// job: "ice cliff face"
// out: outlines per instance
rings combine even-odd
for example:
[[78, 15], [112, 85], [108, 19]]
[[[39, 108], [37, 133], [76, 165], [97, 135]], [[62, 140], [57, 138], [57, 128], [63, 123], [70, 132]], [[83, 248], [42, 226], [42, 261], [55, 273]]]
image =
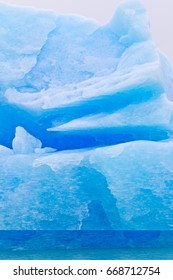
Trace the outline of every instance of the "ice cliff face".
[[146, 12], [139, 0], [125, 1], [119, 6], [112, 20], [106, 26], [100, 26], [95, 22], [82, 17], [58, 15], [49, 12], [27, 9], [0, 4], [0, 36], [1, 40], [0, 51], [0, 81], [1, 85], [0, 102], [0, 190], [1, 194], [0, 207], [0, 229], [149, 229], [173, 229], [173, 190], [173, 149], [172, 134], [173, 112], [172, 93], [173, 77], [170, 65], [151, 40]]

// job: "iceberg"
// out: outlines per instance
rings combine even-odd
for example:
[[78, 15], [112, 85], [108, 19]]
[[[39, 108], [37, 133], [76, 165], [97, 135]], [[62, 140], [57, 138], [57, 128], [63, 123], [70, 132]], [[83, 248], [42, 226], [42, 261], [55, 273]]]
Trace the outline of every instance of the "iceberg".
[[53, 12], [0, 4], [1, 37], [0, 56], [0, 81], [1, 85], [0, 100], [0, 194], [0, 230], [72, 230], [76, 231], [95, 230], [123, 231], [132, 230], [164, 231], [173, 229], [173, 128], [173, 71], [167, 59], [153, 42], [150, 34], [148, 17], [141, 0], [130, 0], [121, 3], [109, 23], [101, 26], [93, 20], [73, 15], [59, 15]]

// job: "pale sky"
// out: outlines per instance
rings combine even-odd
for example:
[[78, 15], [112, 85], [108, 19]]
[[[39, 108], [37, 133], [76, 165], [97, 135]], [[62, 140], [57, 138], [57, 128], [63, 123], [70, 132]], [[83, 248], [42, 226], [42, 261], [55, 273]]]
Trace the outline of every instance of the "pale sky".
[[[0, 0], [3, 2], [9, 3], [17, 5], [33, 6], [38, 8], [51, 9], [56, 11], [59, 13], [74, 13], [92, 18], [94, 18], [102, 24], [106, 23], [111, 18], [115, 11], [116, 7], [122, 0]], [[148, 11], [150, 17], [151, 31], [155, 42], [160, 49], [166, 54], [173, 65], [173, 41], [172, 37], [173, 15], [173, 0], [143, 0], [144, 3]]]

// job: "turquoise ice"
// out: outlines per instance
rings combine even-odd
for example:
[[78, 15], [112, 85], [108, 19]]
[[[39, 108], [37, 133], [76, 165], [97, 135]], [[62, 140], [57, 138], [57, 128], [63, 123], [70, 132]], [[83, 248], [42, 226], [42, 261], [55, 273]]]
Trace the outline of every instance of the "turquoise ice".
[[58, 15], [50, 11], [41, 11], [29, 8], [21, 8], [0, 3], [0, 82], [1, 86], [0, 97], [0, 230], [7, 230], [165, 230], [173, 229], [173, 128], [173, 71], [167, 59], [153, 43], [150, 33], [148, 16], [140, 0], [124, 1], [118, 8], [110, 22], [103, 26], [92, 20], [73, 15]]

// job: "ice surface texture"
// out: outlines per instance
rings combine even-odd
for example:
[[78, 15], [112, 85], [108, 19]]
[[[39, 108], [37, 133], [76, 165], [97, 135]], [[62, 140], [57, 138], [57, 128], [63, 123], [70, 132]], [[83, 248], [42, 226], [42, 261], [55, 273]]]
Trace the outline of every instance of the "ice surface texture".
[[120, 4], [111, 21], [104, 26], [99, 26], [95, 21], [72, 15], [59, 15], [49, 12], [0, 4], [0, 36], [1, 40], [0, 51], [0, 80], [1, 86], [0, 103], [0, 229], [25, 230], [57, 230], [164, 230], [173, 229], [173, 143], [172, 139], [173, 109], [172, 97], [173, 77], [171, 66], [152, 41], [150, 36], [148, 18], [140, 0], [131, 0]]

